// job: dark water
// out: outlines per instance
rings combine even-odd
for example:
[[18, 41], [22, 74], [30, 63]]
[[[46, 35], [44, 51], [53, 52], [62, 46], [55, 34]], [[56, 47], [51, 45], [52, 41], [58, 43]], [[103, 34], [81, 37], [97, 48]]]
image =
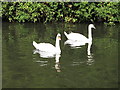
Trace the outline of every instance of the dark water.
[[[67, 45], [64, 45], [64, 42], [68, 39], [64, 36], [63, 31], [69, 32], [74, 31], [72, 32], [77, 32], [81, 33], [87, 37], [87, 28], [88, 24], [68, 24], [62, 23], [46, 24], [36, 23], [38, 24], [28, 23], [23, 24], [17, 23], [9, 23], [3, 22], [2, 29], [2, 59], [3, 57], [2, 66], [3, 70], [2, 83], [2, 87], [5, 88], [102, 88], [113, 88], [118, 87], [118, 30], [120, 29], [120, 25], [119, 24], [115, 26], [109, 27], [108, 27], [103, 24], [95, 24], [96, 30], [93, 30], [93, 43], [91, 49], [91, 57], [88, 57], [87, 52], [87, 44], [78, 49], [74, 49]], [[61, 52], [62, 50], [61, 56], [59, 59], [60, 61], [58, 70], [55, 67], [56, 63], [55, 62], [55, 58], [41, 58], [39, 54], [33, 54], [33, 50], [35, 49], [32, 45], [32, 41], [34, 40], [37, 42], [48, 42], [54, 45], [55, 43], [55, 38], [57, 34], [57, 33], [61, 33], [62, 37], [62, 39], [60, 42]], [[58, 71], [62, 71], [60, 72], [56, 72]]]

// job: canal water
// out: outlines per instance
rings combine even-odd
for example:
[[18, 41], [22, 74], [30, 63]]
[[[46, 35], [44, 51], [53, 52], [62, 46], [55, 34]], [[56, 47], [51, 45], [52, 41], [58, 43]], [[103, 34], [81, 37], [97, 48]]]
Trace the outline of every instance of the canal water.
[[[57, 23], [50, 23], [46, 24], [38, 23], [32, 24], [34, 23], [11, 23], [3, 22], [2, 25], [2, 87], [5, 88], [114, 88], [118, 87], [118, 31], [120, 28], [120, 24], [116, 24], [115, 26], [105, 26], [104, 24], [96, 23], [94, 24], [96, 28], [95, 31], [93, 28], [92, 33], [93, 41], [91, 45], [90, 46], [90, 51], [88, 56], [88, 45], [90, 44], [86, 44], [78, 48], [71, 47], [70, 45], [65, 45], [65, 42], [67, 39], [64, 34], [64, 30], [68, 33], [73, 32], [80, 33], [87, 37], [88, 37], [88, 25], [90, 24], [79, 24]], [[61, 54], [57, 56], [45, 58], [46, 57], [41, 57], [39, 53], [35, 53], [35, 49], [33, 45], [32, 46], [33, 41], [36, 41], [37, 43], [41, 43], [45, 42], [50, 43], [55, 46], [56, 36], [59, 32], [61, 35], [61, 39], [60, 44]], [[56, 64], [56, 60], [57, 58], [57, 62]]]

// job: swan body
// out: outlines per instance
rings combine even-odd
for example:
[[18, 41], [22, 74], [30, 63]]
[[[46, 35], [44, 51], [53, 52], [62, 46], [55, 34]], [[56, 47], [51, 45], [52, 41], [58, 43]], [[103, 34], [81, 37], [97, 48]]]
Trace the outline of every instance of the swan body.
[[67, 39], [69, 40], [66, 40], [64, 44], [66, 45], [67, 44], [71, 46], [72, 47], [78, 47], [86, 44], [87, 43], [77, 41], [71, 40]]
[[42, 51], [35, 49], [37, 50], [34, 50], [33, 54], [39, 53], [38, 54], [41, 56], [39, 57], [46, 58], [52, 58], [56, 56], [56, 53], [54, 52], [48, 52]]
[[78, 33], [74, 33], [72, 32], [68, 34], [65, 32], [64, 31], [65, 36], [70, 40], [77, 41], [83, 41], [88, 39], [83, 35]]
[[61, 35], [58, 33], [56, 37], [56, 45], [54, 47], [52, 44], [48, 43], [41, 43], [37, 44], [34, 40], [33, 42], [33, 46], [40, 51], [43, 52], [54, 54], [57, 53], [61, 53], [59, 42], [61, 39]]
[[[56, 50], [55, 46], [51, 45], [53, 44], [47, 43], [41, 43], [37, 44], [34, 40], [33, 42], [33, 46], [37, 49], [41, 51], [50, 52], [51, 52], [51, 50], [55, 51]], [[48, 48], [49, 46], [49, 50]]]
[[93, 27], [95, 29], [94, 25], [92, 24], [91, 23], [88, 27], [88, 38], [87, 38], [83, 35], [78, 33], [74, 33], [72, 32], [68, 34], [65, 32], [64, 33], [65, 35], [69, 40], [78, 41], [85, 43], [92, 42], [92, 31], [91, 31]]

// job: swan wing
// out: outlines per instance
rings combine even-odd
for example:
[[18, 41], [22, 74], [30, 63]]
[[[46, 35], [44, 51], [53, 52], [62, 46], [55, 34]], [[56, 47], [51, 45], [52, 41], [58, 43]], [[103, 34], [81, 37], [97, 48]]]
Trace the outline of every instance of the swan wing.
[[37, 47], [37, 49], [39, 49], [41, 51], [50, 52], [55, 51], [56, 47], [49, 43], [39, 43]]
[[83, 35], [78, 33], [71, 33], [68, 35], [68, 39], [73, 40], [75, 40], [84, 41], [88, 39]]

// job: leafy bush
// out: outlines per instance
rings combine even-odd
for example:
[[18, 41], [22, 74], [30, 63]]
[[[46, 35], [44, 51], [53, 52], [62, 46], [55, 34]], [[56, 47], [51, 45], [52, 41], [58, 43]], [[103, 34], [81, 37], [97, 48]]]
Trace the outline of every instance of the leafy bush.
[[20, 22], [54, 22], [58, 21], [69, 22], [75, 23], [76, 22], [89, 22], [94, 21], [99, 22], [97, 21], [106, 22], [120, 22], [120, 2], [38, 2], [40, 3], [36, 2], [2, 2], [2, 15], [3, 19], [9, 20], [11, 22], [17, 21]]

